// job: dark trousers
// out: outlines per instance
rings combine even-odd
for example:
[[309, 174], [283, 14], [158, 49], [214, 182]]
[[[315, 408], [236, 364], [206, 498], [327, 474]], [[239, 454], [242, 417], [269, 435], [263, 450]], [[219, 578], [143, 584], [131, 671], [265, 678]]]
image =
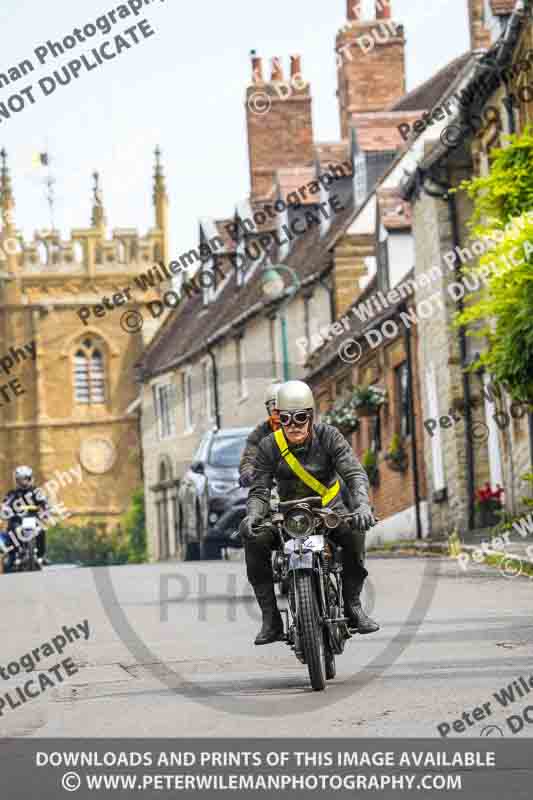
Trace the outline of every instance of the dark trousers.
[[[364, 566], [365, 552], [365, 535], [355, 531], [346, 525], [342, 525], [329, 535], [334, 542], [342, 547], [342, 554], [343, 576], [345, 599], [354, 595], [359, 596], [368, 573]], [[276, 546], [276, 540], [273, 534], [267, 532], [253, 538], [245, 538], [245, 555], [248, 581], [254, 586], [273, 582], [271, 553]], [[247, 526], [247, 518], [240, 525]]]

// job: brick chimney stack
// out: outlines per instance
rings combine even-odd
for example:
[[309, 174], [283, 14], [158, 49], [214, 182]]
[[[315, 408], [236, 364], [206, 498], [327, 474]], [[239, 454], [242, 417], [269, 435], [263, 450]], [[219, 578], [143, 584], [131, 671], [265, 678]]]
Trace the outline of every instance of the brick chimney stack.
[[470, 33], [470, 45], [472, 50], [487, 49], [491, 47], [491, 41], [490, 32], [486, 26], [485, 13], [485, 5], [484, 0], [468, 0], [469, 23]]
[[246, 107], [251, 193], [252, 202], [265, 199], [271, 193], [275, 180], [275, 174], [278, 169], [313, 164], [314, 150], [312, 116], [312, 102], [310, 86], [301, 75], [301, 56], [295, 55], [291, 56], [290, 74], [284, 71], [281, 58], [271, 59], [271, 77], [263, 82], [262, 59], [252, 50], [252, 81], [246, 90]]
[[338, 74], [338, 95], [342, 138], [349, 137], [350, 123], [353, 115], [383, 111], [406, 93], [405, 42], [403, 26], [392, 21], [392, 0], [375, 0], [375, 19], [362, 20], [362, 3], [348, 0], [348, 23], [338, 33], [336, 43]]

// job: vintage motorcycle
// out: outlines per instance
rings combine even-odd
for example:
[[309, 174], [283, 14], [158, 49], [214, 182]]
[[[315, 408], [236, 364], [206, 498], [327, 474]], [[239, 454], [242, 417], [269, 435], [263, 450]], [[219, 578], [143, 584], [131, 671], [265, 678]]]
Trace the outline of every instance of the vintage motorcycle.
[[14, 543], [9, 535], [3, 532], [2, 540], [6, 547], [2, 548], [6, 554], [4, 558], [4, 572], [22, 572], [41, 571], [43, 559], [38, 556], [37, 537], [43, 529], [39, 519], [36, 514], [40, 509], [35, 506], [26, 506], [24, 512], [20, 513], [21, 523], [16, 529], [15, 534], [17, 545], [11, 556], [6, 550], [13, 548]]
[[317, 496], [293, 501], [279, 502], [278, 511], [272, 511], [269, 521], [253, 527], [257, 533], [267, 530], [273, 531], [277, 539], [277, 548], [273, 555], [273, 567], [274, 581], [288, 587], [288, 609], [280, 609], [284, 620], [284, 640], [291, 648], [300, 662], [307, 665], [312, 688], [317, 691], [325, 690], [326, 681], [336, 677], [335, 657], [343, 653], [346, 641], [352, 637], [344, 611], [340, 549], [327, 534], [336, 529], [342, 521], [354, 518], [355, 513], [342, 514], [322, 506], [321, 499]]

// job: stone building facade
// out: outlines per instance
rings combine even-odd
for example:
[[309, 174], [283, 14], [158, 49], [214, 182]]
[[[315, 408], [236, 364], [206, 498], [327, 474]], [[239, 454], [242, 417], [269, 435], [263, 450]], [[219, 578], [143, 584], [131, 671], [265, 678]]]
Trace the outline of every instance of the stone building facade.
[[[525, 408], [513, 408], [505, 392], [491, 383], [488, 375], [471, 375], [465, 370], [485, 347], [483, 337], [466, 337], [453, 327], [453, 320], [466, 297], [476, 297], [480, 284], [465, 272], [486, 249], [482, 243], [473, 241], [468, 226], [473, 208], [464, 190], [451, 195], [447, 187], [458, 187], [462, 180], [490, 171], [491, 148], [505, 145], [505, 134], [520, 130], [533, 119], [533, 91], [519, 93], [520, 86], [533, 85], [532, 34], [531, 17], [510, 16], [511, 4], [491, 7], [507, 20], [507, 47], [495, 46], [487, 55], [497, 62], [500, 70], [510, 68], [513, 75], [508, 90], [515, 95], [515, 103], [505, 103], [506, 91], [503, 85], [493, 90], [490, 81], [480, 81], [479, 62], [469, 65], [457, 84], [448, 88], [447, 95], [465, 91], [471, 99], [467, 108], [451, 122], [457, 126], [474, 117], [485, 121], [473, 136], [466, 128], [461, 142], [451, 149], [427, 140], [418, 149], [419, 156], [403, 193], [413, 206], [413, 228], [416, 246], [416, 274], [421, 275], [437, 263], [442, 266], [442, 277], [431, 289], [439, 293], [440, 310], [419, 325], [419, 358], [422, 387], [422, 409], [425, 419], [438, 419], [438, 426], [424, 434], [425, 457], [428, 473], [431, 531], [436, 535], [447, 533], [455, 527], [461, 532], [481, 526], [482, 522], [475, 508], [476, 492], [487, 482], [505, 489], [505, 507], [515, 514], [520, 508], [520, 500], [528, 491], [521, 476], [532, 468], [533, 420]], [[480, 5], [474, 4], [473, 44], [478, 47], [492, 40], [490, 27], [480, 27]]]
[[[31, 241], [25, 241], [16, 227], [15, 191], [8, 168], [7, 153], [3, 152], [0, 178], [2, 227], [0, 238], [0, 353], [3, 384], [15, 379], [15, 391], [5, 391], [0, 406], [0, 491], [3, 495], [12, 485], [15, 466], [26, 463], [33, 468], [37, 485], [57, 480], [57, 497], [71, 510], [73, 524], [91, 520], [115, 525], [130, 503], [131, 493], [141, 482], [141, 459], [137, 417], [129, 408], [138, 395], [133, 367], [156, 328], [147, 323], [142, 332], [128, 333], [120, 324], [124, 313], [137, 312], [143, 302], [159, 295], [154, 289], [151, 293], [137, 293], [133, 280], [157, 261], [168, 259], [167, 225], [168, 203], [158, 150], [154, 181], [155, 224], [145, 236], [130, 228], [115, 229], [108, 239], [102, 195], [96, 173], [91, 226], [73, 230], [70, 239], [64, 241], [57, 230], [39, 231]], [[69, 470], [82, 465], [81, 481], [75, 480]], [[91, 312], [79, 314], [82, 308], [91, 306]], [[132, 290], [128, 297], [122, 291], [130, 286]], [[121, 307], [112, 305], [114, 297]]]

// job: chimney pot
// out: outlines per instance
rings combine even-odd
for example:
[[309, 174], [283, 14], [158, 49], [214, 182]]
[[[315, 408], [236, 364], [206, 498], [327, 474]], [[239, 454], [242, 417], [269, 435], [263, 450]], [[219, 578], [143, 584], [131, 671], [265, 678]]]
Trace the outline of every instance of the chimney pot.
[[281, 61], [279, 57], [274, 57], [271, 61], [271, 81], [282, 82], [283, 80], [283, 70]]
[[376, 0], [375, 8], [376, 10], [376, 19], [390, 19], [392, 15], [392, 0]]
[[361, 19], [361, 6], [362, 0], [348, 0], [347, 5], [347, 19], [351, 21], [357, 21]]
[[252, 51], [252, 79], [254, 83], [263, 83], [263, 73], [262, 58], [255, 55], [255, 51]]
[[292, 55], [291, 58], [291, 78], [301, 75], [301, 55]]

